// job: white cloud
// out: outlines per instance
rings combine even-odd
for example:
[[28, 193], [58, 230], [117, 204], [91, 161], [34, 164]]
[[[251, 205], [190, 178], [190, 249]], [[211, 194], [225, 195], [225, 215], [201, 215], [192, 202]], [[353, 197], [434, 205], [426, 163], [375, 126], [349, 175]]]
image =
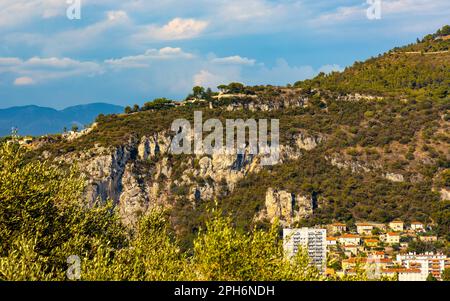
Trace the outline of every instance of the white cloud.
[[179, 59], [179, 58], [186, 59], [190, 59], [194, 57], [194, 55], [190, 53], [185, 52], [180, 48], [165, 47], [160, 49], [148, 49], [145, 53], [140, 55], [123, 57], [118, 59], [110, 59], [105, 61], [105, 63], [115, 68], [144, 68], [149, 67], [152, 61], [158, 60]]
[[193, 80], [193, 85], [198, 86], [209, 87], [213, 89], [222, 84], [241, 81], [240, 69], [228, 69], [214, 70], [216, 71], [203, 69], [194, 75]]
[[238, 20], [243, 21], [255, 19], [267, 18], [276, 14], [277, 7], [280, 5], [266, 1], [256, 0], [242, 0], [240, 1], [234, 1], [232, 5], [225, 3], [221, 7], [219, 11], [219, 15], [228, 20]]
[[6, 73], [10, 73], [17, 76], [14, 82], [15, 85], [25, 85], [34, 84], [45, 81], [77, 76], [92, 76], [103, 72], [102, 66], [94, 62], [85, 61], [85, 62], [75, 60], [68, 58], [54, 58], [56, 57], [47, 58], [33, 57], [27, 60], [23, 60], [19, 58], [0, 58], [0, 72]]
[[36, 18], [49, 18], [65, 14], [65, 7], [67, 7], [66, 1], [54, 0], [2, 0], [0, 3], [0, 28], [8, 28], [25, 23], [33, 21]]
[[[450, 2], [447, 0], [435, 0], [431, 1], [427, 0], [381, 0], [381, 19], [396, 15], [396, 19], [401, 16], [405, 17], [410, 21], [415, 19], [412, 18], [422, 15], [430, 15], [445, 13], [450, 11]], [[344, 6], [339, 6], [331, 10], [319, 14], [319, 16], [310, 20], [309, 23], [316, 26], [329, 26], [329, 24], [347, 22], [357, 20], [368, 20], [367, 15], [367, 10], [370, 6], [366, 1], [362, 1], [356, 5]], [[416, 19], [415, 21], [420, 21]]]
[[194, 19], [189, 19], [175, 18], [165, 25], [161, 27], [154, 25], [150, 25], [145, 27], [141, 32], [136, 34], [134, 37], [139, 40], [143, 41], [164, 40], [180, 40], [193, 38], [198, 36], [206, 29], [208, 25], [207, 21], [198, 20]]
[[[5, 39], [7, 43], [13, 43], [21, 45], [30, 45], [42, 49], [42, 53], [47, 56], [55, 56], [70, 55], [80, 50], [101, 45], [106, 45], [113, 48], [115, 40], [110, 37], [131, 25], [131, 21], [125, 11], [119, 10], [105, 12], [101, 20], [84, 27], [79, 26], [75, 26], [70, 29], [62, 31], [57, 31], [51, 34], [32, 33], [34, 32], [22, 33], [18, 32], [10, 35], [7, 35]], [[68, 21], [66, 22], [77, 22], [79, 21]], [[76, 25], [79, 23], [72, 23]]]
[[257, 60], [247, 58], [245, 57], [238, 56], [236, 55], [237, 56], [232, 56], [220, 58], [215, 58], [211, 60], [213, 63], [220, 64], [227, 64], [244, 65], [251, 66], [255, 65], [256, 61]]
[[280, 58], [276, 61], [275, 65], [271, 67], [267, 67], [263, 65], [258, 68], [254, 68], [251, 72], [245, 72], [245, 76], [243, 76], [247, 84], [252, 85], [268, 84], [277, 85], [285, 85], [289, 83], [293, 83], [297, 81], [312, 78], [320, 72], [328, 73], [332, 71], [340, 71], [344, 69], [336, 64], [322, 66], [316, 69], [308, 65], [294, 66], [289, 64], [285, 59]]
[[33, 79], [29, 77], [18, 77], [20, 78], [16, 78], [14, 82], [14, 85], [19, 86], [31, 85], [35, 83]]
[[127, 12], [122, 10], [119, 10], [115, 11], [108, 11], [107, 14], [107, 20], [111, 21], [115, 21], [119, 20], [121, 21], [130, 19], [129, 18]]
[[325, 65], [319, 68], [318, 72], [323, 72], [327, 74], [332, 72], [335, 71], [341, 72], [345, 69], [344, 68], [336, 64], [331, 64], [333, 65]]

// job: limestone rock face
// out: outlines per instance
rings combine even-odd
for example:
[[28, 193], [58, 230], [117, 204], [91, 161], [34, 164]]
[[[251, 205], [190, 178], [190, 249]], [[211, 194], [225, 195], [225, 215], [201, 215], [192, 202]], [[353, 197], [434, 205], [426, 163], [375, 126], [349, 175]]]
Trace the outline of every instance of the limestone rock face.
[[320, 135], [312, 136], [303, 131], [300, 132], [300, 133], [295, 136], [295, 141], [298, 148], [307, 150], [311, 150], [317, 147], [324, 139], [324, 137]]
[[269, 188], [266, 193], [265, 205], [266, 207], [265, 217], [271, 221], [278, 217], [283, 226], [292, 225], [293, 223], [309, 217], [313, 214], [313, 202], [312, 198], [309, 198], [302, 195], [296, 195], [283, 190], [278, 191], [271, 188]]
[[333, 157], [329, 158], [326, 158], [330, 161], [331, 165], [335, 166], [341, 169], [347, 169], [353, 172], [353, 173], [366, 172], [370, 172], [371, 170], [370, 168], [364, 165], [359, 162], [347, 160], [344, 160], [337, 157]]
[[440, 190], [441, 200], [450, 200], [450, 190], [443, 188]]
[[325, 158], [330, 162], [330, 164], [337, 167], [341, 169], [346, 169], [351, 171], [352, 173], [375, 172], [386, 179], [395, 182], [404, 182], [405, 180], [404, 176], [401, 174], [390, 172], [386, 172], [381, 165], [375, 162], [370, 163], [359, 161], [354, 160], [350, 160], [343, 158], [338, 155], [334, 155]]
[[127, 146], [121, 146], [112, 151], [110, 154], [98, 155], [94, 155], [92, 159], [85, 161], [80, 161], [80, 168], [87, 178], [86, 197], [89, 204], [94, 204], [98, 199], [103, 200], [111, 199], [117, 204], [119, 201], [122, 190], [122, 177], [125, 170], [125, 166], [131, 155], [131, 149]]
[[[148, 209], [154, 206], [161, 206], [170, 208], [179, 198], [187, 198], [194, 208], [199, 202], [212, 200], [232, 192], [238, 183], [249, 174], [260, 171], [264, 167], [260, 161], [267, 155], [257, 154], [250, 154], [249, 146], [240, 154], [188, 155], [181, 162], [170, 155], [171, 136], [167, 130], [153, 135], [130, 139], [119, 146], [111, 147], [104, 147], [97, 145], [88, 150], [70, 153], [56, 159], [70, 164], [77, 163], [86, 180], [85, 197], [89, 205], [111, 199], [117, 207], [124, 224], [130, 227], [134, 227], [140, 215], [144, 214]], [[267, 197], [268, 214], [271, 218], [278, 216], [290, 222], [309, 215], [312, 211], [310, 200], [299, 195], [291, 195], [287, 192], [274, 192]], [[280, 164], [286, 160], [299, 158], [305, 150], [311, 150], [324, 140], [322, 136], [310, 134], [303, 130], [287, 145], [280, 145]], [[281, 105], [295, 105], [295, 103], [286, 103]]]
[[[258, 111], [264, 111], [264, 112], [289, 108], [301, 107], [305, 107], [309, 101], [308, 97], [304, 96], [296, 97], [285, 96], [281, 101], [275, 101], [267, 99], [263, 102], [259, 101], [255, 99], [244, 101], [243, 99], [237, 100], [228, 105], [226, 108], [227, 111], [248, 110], [253, 112]], [[250, 98], [247, 96], [243, 98]]]
[[151, 137], [143, 136], [138, 147], [138, 155], [141, 160], [146, 160], [150, 158], [154, 158], [158, 154], [166, 154], [170, 147], [171, 140], [167, 133], [163, 132], [158, 134], [158, 133]]
[[387, 173], [383, 176], [387, 179], [393, 182], [404, 182], [404, 176], [400, 174], [391, 173]]
[[145, 213], [149, 205], [149, 200], [146, 193], [145, 188], [140, 185], [138, 180], [133, 170], [133, 163], [128, 163], [125, 168], [124, 173], [122, 177], [122, 191], [119, 202], [118, 206], [120, 215], [124, 224], [128, 226], [136, 226], [139, 218], [143, 213]]

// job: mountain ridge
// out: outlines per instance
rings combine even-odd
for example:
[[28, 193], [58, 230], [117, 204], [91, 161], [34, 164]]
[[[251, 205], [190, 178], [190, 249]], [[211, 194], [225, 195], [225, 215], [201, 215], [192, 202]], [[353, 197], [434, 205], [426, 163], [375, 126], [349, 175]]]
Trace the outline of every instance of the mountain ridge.
[[124, 107], [101, 102], [71, 106], [60, 110], [49, 107], [34, 105], [17, 106], [0, 109], [0, 136], [5, 136], [10, 134], [13, 127], [17, 128], [20, 135], [40, 136], [41, 135], [61, 133], [65, 127], [69, 131], [74, 124], [79, 128], [81, 128], [88, 124], [92, 123], [99, 114], [108, 114], [119, 113], [123, 111]]
[[[338, 221], [352, 224], [358, 220], [385, 222], [398, 218], [408, 222], [417, 220], [431, 224], [440, 236], [450, 238], [450, 106], [447, 81], [450, 68], [450, 56], [443, 54], [440, 61], [429, 55], [420, 56], [420, 64], [416, 64], [416, 56], [403, 56], [397, 60], [382, 56], [358, 63], [342, 73], [323, 76], [291, 86], [246, 86], [236, 83], [220, 86], [221, 94], [196, 86], [183, 103], [160, 98], [141, 107], [128, 107], [123, 114], [100, 116], [91, 131], [72, 140], [56, 135], [32, 151], [35, 157], [67, 165], [77, 164], [87, 179], [85, 202], [93, 205], [97, 199], [113, 201], [125, 224], [133, 226], [150, 207], [161, 206], [168, 210], [172, 226], [180, 239], [188, 246], [196, 232], [202, 226], [208, 208], [216, 204], [232, 216], [238, 228], [267, 227], [275, 216], [289, 226], [310, 226]], [[180, 118], [191, 120], [197, 110], [202, 110], [204, 119], [280, 119], [281, 163], [271, 167], [259, 168], [258, 158], [250, 156], [214, 156], [174, 155], [168, 149], [174, 133], [169, 130], [173, 121]], [[275, 210], [290, 194], [300, 207], [290, 212]], [[427, 40], [433, 51], [435, 43], [446, 48], [450, 41]], [[409, 70], [404, 81], [401, 71], [404, 67]], [[416, 86], [409, 85], [416, 74]], [[374, 79], [372, 87], [366, 83], [369, 78]], [[357, 83], [356, 89], [346, 89]], [[382, 77], [385, 72], [393, 76]]]

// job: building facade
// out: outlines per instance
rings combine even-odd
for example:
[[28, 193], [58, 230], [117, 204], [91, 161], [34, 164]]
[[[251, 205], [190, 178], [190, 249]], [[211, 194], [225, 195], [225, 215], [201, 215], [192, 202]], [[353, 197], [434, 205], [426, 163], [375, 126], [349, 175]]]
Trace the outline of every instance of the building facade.
[[326, 267], [327, 251], [327, 238], [325, 229], [300, 228], [298, 229], [283, 229], [283, 237], [284, 249], [287, 256], [290, 257], [294, 256], [300, 248], [303, 248], [307, 253], [311, 260], [311, 263], [315, 265], [320, 271], [324, 272]]
[[404, 231], [404, 223], [402, 221], [396, 220], [394, 221], [393, 221], [389, 223], [389, 227], [394, 231], [396, 232], [400, 232]]
[[432, 274], [436, 279], [441, 280], [442, 273], [446, 268], [450, 268], [450, 258], [443, 254], [436, 254], [429, 252], [431, 253], [419, 254], [412, 253], [406, 254], [401, 254], [397, 255], [396, 261], [406, 268], [420, 269], [421, 280], [425, 281], [429, 274]]

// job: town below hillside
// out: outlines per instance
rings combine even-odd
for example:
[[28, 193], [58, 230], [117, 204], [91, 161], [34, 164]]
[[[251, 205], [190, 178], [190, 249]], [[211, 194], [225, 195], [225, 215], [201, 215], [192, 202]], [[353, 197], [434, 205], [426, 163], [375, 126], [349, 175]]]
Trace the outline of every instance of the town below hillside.
[[447, 255], [436, 251], [446, 244], [446, 240], [437, 236], [431, 226], [415, 221], [407, 224], [400, 220], [395, 220], [386, 224], [370, 222], [358, 222], [352, 225], [341, 223], [334, 223], [326, 225], [319, 225], [310, 228], [284, 229], [284, 246], [287, 253], [293, 255], [298, 249], [302, 248], [306, 250], [313, 263], [327, 276], [332, 278], [338, 276], [342, 278], [348, 276], [355, 276], [362, 273], [366, 273], [370, 280], [385, 279], [403, 281], [425, 281], [449, 279], [450, 259]]

